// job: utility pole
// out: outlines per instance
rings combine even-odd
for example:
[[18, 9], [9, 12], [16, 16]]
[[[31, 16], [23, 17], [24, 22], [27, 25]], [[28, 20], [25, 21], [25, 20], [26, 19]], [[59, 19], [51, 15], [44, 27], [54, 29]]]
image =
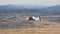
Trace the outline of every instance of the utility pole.
[[41, 17], [39, 15], [39, 19], [41, 22]]

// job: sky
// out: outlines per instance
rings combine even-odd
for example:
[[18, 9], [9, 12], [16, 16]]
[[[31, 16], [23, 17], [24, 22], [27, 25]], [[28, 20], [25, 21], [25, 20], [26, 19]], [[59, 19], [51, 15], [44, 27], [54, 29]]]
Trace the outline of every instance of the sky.
[[15, 4], [24, 5], [36, 5], [47, 6], [59, 5], [60, 5], [60, 0], [0, 0], [0, 5], [6, 5], [10, 4], [15, 5]]

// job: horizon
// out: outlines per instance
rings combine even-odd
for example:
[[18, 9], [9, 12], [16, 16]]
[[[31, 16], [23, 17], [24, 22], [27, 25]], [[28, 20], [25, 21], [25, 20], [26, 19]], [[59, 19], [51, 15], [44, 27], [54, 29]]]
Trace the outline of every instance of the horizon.
[[22, 4], [6, 4], [4, 5], [0, 5], [1, 6], [11, 6], [9, 5], [14, 6], [19, 6], [30, 7], [49, 7], [56, 6], [60, 5], [60, 4], [56, 5], [47, 6], [39, 5], [34, 5], [28, 4], [30, 5], [24, 4], [26, 5]]
[[41, 6], [39, 5], [44, 6], [49, 6], [60, 5], [60, 0], [0, 0], [0, 5], [38, 5]]

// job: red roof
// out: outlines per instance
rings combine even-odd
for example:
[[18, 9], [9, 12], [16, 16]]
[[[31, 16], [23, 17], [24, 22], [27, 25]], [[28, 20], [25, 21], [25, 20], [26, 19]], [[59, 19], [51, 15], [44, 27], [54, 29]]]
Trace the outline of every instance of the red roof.
[[28, 20], [35, 20], [35, 19], [31, 17], [30, 16]]

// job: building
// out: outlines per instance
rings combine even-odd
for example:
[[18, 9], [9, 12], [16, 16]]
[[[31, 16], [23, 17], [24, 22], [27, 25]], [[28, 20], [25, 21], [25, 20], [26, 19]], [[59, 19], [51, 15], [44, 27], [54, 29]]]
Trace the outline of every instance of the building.
[[36, 17], [32, 16], [33, 17], [27, 17], [26, 20], [28, 20], [33, 21], [31, 20], [36, 21], [41, 21], [41, 18], [40, 17]]

